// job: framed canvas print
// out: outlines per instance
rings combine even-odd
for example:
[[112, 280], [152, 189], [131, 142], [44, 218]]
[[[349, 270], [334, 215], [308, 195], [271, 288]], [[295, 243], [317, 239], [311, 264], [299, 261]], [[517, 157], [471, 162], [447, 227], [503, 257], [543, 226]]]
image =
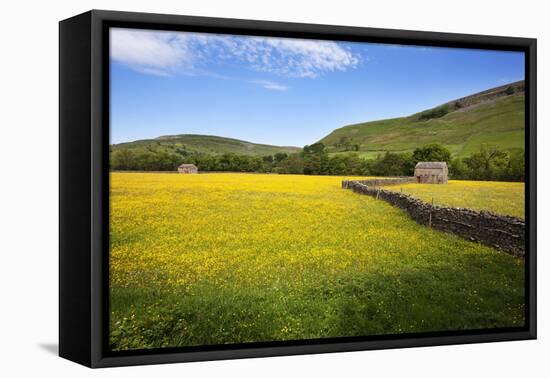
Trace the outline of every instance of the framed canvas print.
[[60, 356], [88, 366], [97, 367], [529, 339], [536, 338], [536, 40], [531, 39], [103, 11], [93, 11], [60, 22]]

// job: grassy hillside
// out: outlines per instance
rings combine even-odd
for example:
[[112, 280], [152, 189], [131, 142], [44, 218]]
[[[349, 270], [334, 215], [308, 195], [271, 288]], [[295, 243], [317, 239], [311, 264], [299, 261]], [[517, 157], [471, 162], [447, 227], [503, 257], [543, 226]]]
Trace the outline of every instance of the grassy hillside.
[[321, 140], [328, 147], [331, 153], [341, 153], [356, 149], [360, 155], [370, 157], [386, 151], [399, 152], [411, 151], [420, 146], [430, 143], [439, 143], [445, 145], [455, 156], [464, 157], [478, 151], [482, 144], [492, 144], [509, 151], [524, 148], [524, 91], [520, 88], [513, 93], [500, 92], [498, 96], [488, 96], [486, 92], [450, 102], [439, 107], [406, 117], [361, 123], [347, 126], [337, 129]]
[[[357, 152], [360, 156], [371, 158], [386, 151], [397, 152], [406, 152], [429, 143], [444, 144], [456, 157], [466, 157], [479, 150], [483, 144], [490, 144], [509, 151], [524, 149], [524, 109], [525, 105], [524, 92], [524, 82], [520, 81], [451, 101], [437, 107], [420, 112], [407, 117], [374, 121], [346, 126], [335, 130], [321, 140], [330, 154]], [[240, 155], [258, 156], [273, 155], [279, 152], [290, 153], [301, 151], [299, 147], [265, 145], [241, 140], [216, 136], [184, 134], [183, 135], [163, 136], [156, 138], [112, 145], [110, 150], [131, 149], [137, 152], [142, 151], [177, 153], [188, 152], [198, 152], [213, 155], [232, 153]]]
[[185, 134], [184, 135], [162, 136], [154, 139], [140, 140], [132, 142], [119, 144], [111, 146], [111, 150], [123, 149], [144, 150], [148, 150], [158, 152], [175, 152], [183, 150], [190, 152], [200, 152], [214, 155], [226, 153], [233, 153], [241, 155], [248, 155], [257, 156], [272, 155], [279, 152], [290, 153], [300, 151], [300, 147], [277, 146], [253, 143], [241, 140], [216, 136]]

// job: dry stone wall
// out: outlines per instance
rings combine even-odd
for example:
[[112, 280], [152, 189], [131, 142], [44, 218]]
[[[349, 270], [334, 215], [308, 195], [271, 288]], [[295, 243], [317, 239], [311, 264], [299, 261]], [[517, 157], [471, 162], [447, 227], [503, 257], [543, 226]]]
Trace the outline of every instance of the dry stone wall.
[[348, 189], [348, 183], [359, 183], [371, 187], [375, 187], [391, 185], [396, 185], [416, 182], [414, 177], [394, 177], [390, 178], [381, 178], [362, 180], [342, 180], [342, 186], [344, 189]]
[[404, 183], [411, 181], [395, 182], [405, 178], [377, 179], [377, 185], [371, 180], [343, 180], [342, 188], [350, 189], [359, 194], [368, 195], [387, 202], [406, 211], [413, 220], [420, 224], [439, 230], [455, 234], [469, 240], [478, 242], [501, 250], [521, 258], [525, 257], [525, 223], [523, 219], [509, 216], [498, 215], [487, 211], [477, 211], [469, 209], [438, 206], [429, 204], [411, 196], [401, 193], [376, 187], [385, 185]]

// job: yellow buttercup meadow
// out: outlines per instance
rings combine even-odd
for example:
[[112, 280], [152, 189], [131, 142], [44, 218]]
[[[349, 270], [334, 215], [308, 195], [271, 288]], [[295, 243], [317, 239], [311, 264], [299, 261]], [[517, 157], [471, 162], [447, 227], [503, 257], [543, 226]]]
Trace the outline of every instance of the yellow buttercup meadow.
[[165, 173], [111, 173], [110, 275], [110, 343], [114, 350], [299, 339], [510, 326], [523, 325], [523, 261], [496, 250], [418, 225], [407, 217], [406, 213], [384, 202], [340, 188], [343, 177], [230, 173], [189, 175]]

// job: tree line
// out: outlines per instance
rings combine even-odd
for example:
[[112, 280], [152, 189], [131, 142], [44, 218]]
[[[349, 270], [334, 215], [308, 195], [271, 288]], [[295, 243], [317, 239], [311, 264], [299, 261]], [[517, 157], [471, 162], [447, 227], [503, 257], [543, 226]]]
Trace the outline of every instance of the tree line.
[[438, 144], [429, 144], [406, 153], [386, 152], [370, 159], [366, 159], [353, 152], [330, 156], [322, 142], [304, 146], [303, 151], [296, 153], [278, 153], [261, 157], [228, 153], [214, 155], [196, 152], [189, 152], [179, 147], [172, 152], [148, 150], [118, 149], [111, 152], [111, 170], [160, 171], [175, 171], [178, 165], [185, 163], [195, 164], [202, 172], [248, 172], [317, 175], [406, 176], [412, 176], [417, 161], [436, 161], [447, 162], [449, 167], [449, 176], [454, 179], [508, 181], [525, 181], [525, 157], [523, 151], [511, 152], [501, 150], [496, 146], [484, 145], [476, 152], [465, 158], [452, 158], [450, 150]]

